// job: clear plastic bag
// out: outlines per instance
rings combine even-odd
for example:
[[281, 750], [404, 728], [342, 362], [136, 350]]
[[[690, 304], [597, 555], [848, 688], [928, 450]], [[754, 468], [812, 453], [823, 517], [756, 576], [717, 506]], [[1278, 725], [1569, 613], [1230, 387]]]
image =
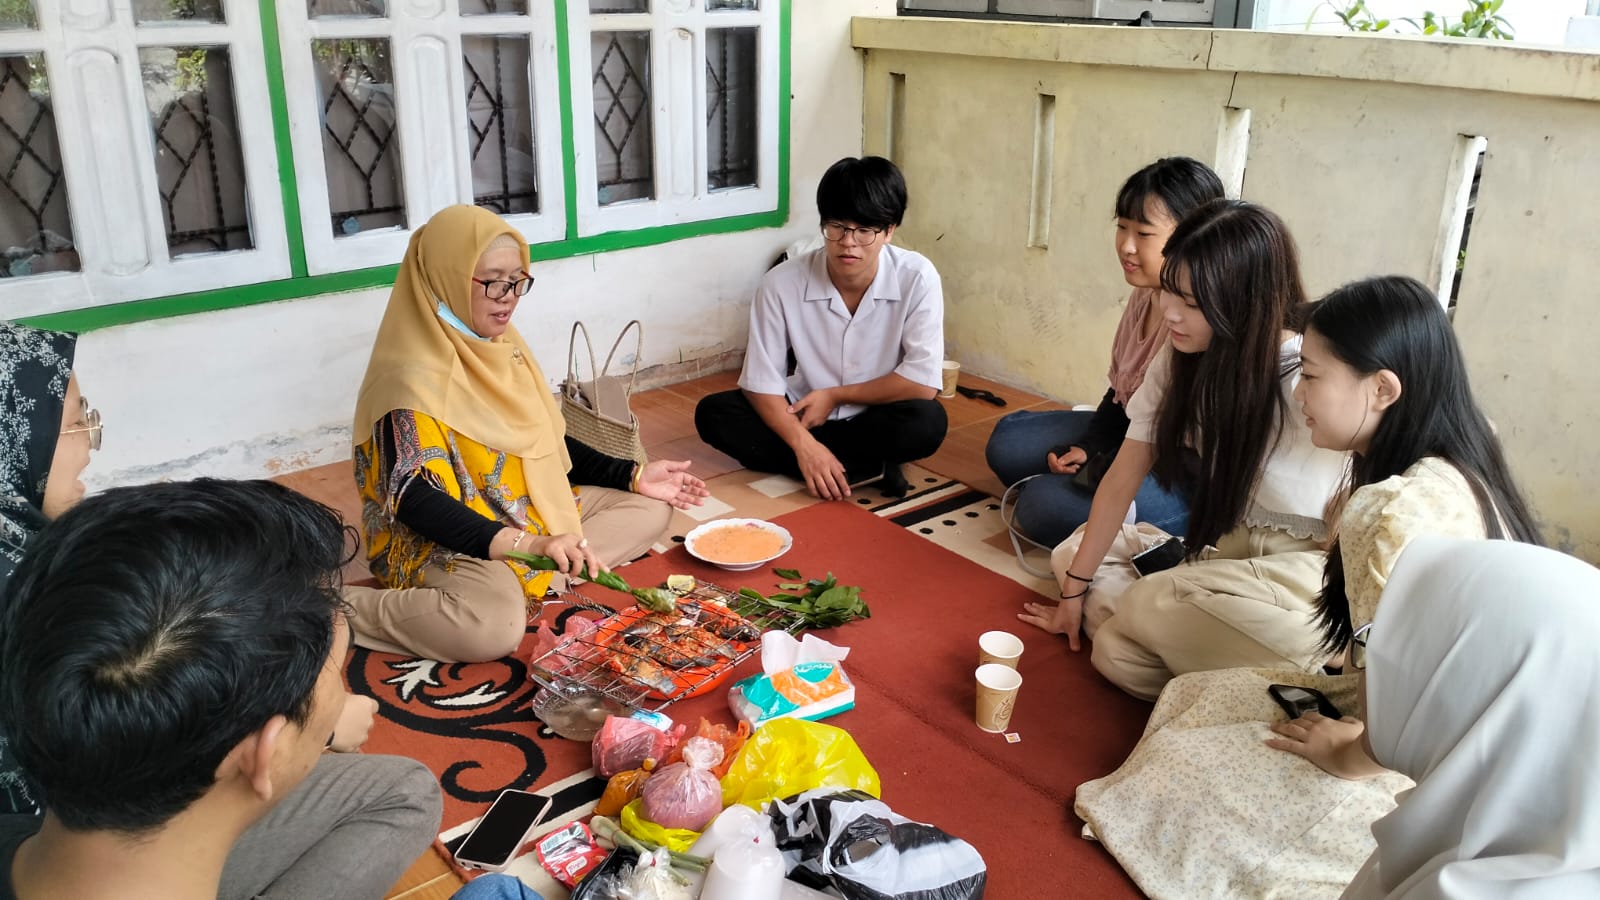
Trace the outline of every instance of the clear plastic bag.
[[759, 810], [770, 800], [789, 797], [817, 787], [860, 790], [876, 797], [881, 794], [879, 777], [849, 733], [835, 727], [798, 719], [777, 719], [758, 728], [744, 745], [722, 782], [722, 799], [725, 806], [739, 803]]
[[608, 778], [621, 772], [639, 768], [645, 759], [665, 760], [685, 730], [684, 725], [677, 725], [669, 732], [664, 732], [645, 722], [632, 718], [612, 716], [606, 719], [592, 744], [592, 762], [597, 773], [602, 777]]
[[664, 827], [700, 832], [722, 809], [722, 787], [711, 769], [723, 760], [722, 746], [710, 738], [696, 736], [685, 741], [682, 748], [683, 761], [664, 767], [645, 782], [642, 794], [643, 812], [649, 820]]
[[[712, 773], [718, 780], [726, 775], [738, 753], [751, 734], [751, 729], [748, 723], [740, 722], [736, 729], [731, 729], [721, 723], [713, 724], [703, 717], [694, 736], [712, 740], [722, 748], [723, 754], [721, 761], [710, 769]], [[678, 747], [664, 763], [668, 765], [682, 761], [685, 743], [680, 743]]]

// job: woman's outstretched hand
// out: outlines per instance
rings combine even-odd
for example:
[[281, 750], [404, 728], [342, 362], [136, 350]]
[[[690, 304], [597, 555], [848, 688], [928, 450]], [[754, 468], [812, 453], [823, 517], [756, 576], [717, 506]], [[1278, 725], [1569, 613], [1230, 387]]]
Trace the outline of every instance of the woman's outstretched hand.
[[1024, 612], [1017, 615], [1020, 620], [1048, 632], [1063, 634], [1067, 636], [1070, 649], [1075, 652], [1080, 649], [1080, 637], [1083, 615], [1083, 599], [1080, 597], [1072, 599], [1065, 599], [1054, 605], [1043, 603], [1028, 603], [1024, 605]]
[[1265, 740], [1267, 746], [1304, 757], [1331, 775], [1348, 780], [1358, 780], [1376, 776], [1388, 771], [1369, 756], [1362, 744], [1365, 724], [1350, 716], [1335, 720], [1312, 710], [1291, 721], [1271, 724], [1271, 729], [1281, 737]]
[[709, 493], [703, 481], [689, 473], [690, 462], [686, 461], [655, 460], [646, 464], [639, 474], [637, 488], [639, 494], [663, 501], [679, 509], [684, 509], [702, 504], [704, 499]]

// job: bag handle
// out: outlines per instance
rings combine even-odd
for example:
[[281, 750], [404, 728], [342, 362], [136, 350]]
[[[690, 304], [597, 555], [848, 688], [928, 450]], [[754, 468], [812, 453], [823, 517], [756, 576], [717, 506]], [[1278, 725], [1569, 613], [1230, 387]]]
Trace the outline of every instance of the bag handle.
[[634, 330], [636, 334], [636, 344], [633, 365], [627, 389], [627, 393], [631, 395], [635, 384], [642, 355], [642, 324], [637, 318], [628, 322], [620, 332], [608, 355], [603, 369], [597, 374], [597, 378], [607, 374], [620, 345], [630, 329]]
[[1054, 573], [1048, 568], [1042, 571], [1034, 567], [1027, 559], [1023, 543], [1031, 544], [1031, 549], [1040, 549], [1050, 553], [1053, 549], [1026, 536], [1015, 523], [1015, 508], [1020, 496], [1021, 488], [1028, 482], [1043, 475], [1034, 475], [1020, 480], [1007, 488], [1000, 501], [1000, 516], [1007, 529], [1018, 565], [1025, 572], [1036, 577], [1054, 580]]
[[566, 384], [570, 390], [575, 391], [578, 380], [577, 373], [576, 341], [580, 333], [582, 333], [590, 362], [592, 372], [596, 372], [596, 367], [594, 350], [586, 328], [580, 320], [574, 322], [569, 343], [569, 360]]

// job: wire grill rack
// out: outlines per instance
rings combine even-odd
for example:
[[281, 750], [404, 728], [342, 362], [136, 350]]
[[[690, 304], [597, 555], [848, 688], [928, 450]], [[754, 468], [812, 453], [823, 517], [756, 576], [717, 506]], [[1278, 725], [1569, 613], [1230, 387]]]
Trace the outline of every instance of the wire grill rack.
[[551, 692], [571, 696], [592, 691], [630, 708], [657, 711], [710, 688], [760, 649], [759, 633], [775, 629], [795, 634], [804, 627], [801, 616], [775, 608], [746, 617], [733, 611], [743, 600], [736, 592], [702, 581], [691, 591], [678, 597], [676, 614], [647, 615], [637, 608], [616, 612], [567, 592], [562, 599], [577, 606], [609, 614], [593, 631], [563, 638], [556, 646], [530, 662], [529, 677]]

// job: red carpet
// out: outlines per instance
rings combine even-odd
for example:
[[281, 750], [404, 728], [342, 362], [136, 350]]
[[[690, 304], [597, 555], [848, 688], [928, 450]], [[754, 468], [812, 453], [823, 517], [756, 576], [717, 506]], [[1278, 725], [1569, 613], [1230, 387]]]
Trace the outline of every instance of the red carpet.
[[[885, 803], [908, 817], [933, 823], [975, 844], [990, 867], [989, 897], [1138, 897], [1138, 891], [1104, 850], [1078, 836], [1081, 824], [1069, 809], [1076, 784], [1108, 773], [1125, 758], [1141, 731], [1149, 709], [1098, 678], [1085, 653], [1071, 654], [1061, 640], [1017, 622], [1015, 612], [1036, 594], [855, 505], [824, 502], [778, 518], [795, 536], [795, 548], [776, 564], [818, 578], [831, 571], [844, 583], [860, 585], [874, 616], [819, 635], [853, 650], [845, 666], [858, 687], [857, 709], [826, 720], [851, 732], [882, 778]], [[352, 688], [380, 698], [380, 720], [366, 749], [417, 757], [435, 768], [446, 791], [446, 827], [473, 818], [502, 788], [546, 785], [589, 767], [589, 747], [550, 735], [526, 710], [533, 693], [521, 661], [471, 665], [444, 665], [358, 650], [348, 669]], [[977, 635], [995, 627], [1019, 634], [1027, 645], [1019, 668], [1025, 679], [1010, 728], [1022, 738], [1014, 745], [971, 724]], [[736, 574], [700, 564], [680, 548], [628, 566], [622, 573], [635, 585], [660, 583], [668, 574], [685, 573], [731, 588], [749, 586], [770, 593], [779, 579], [767, 568]], [[692, 727], [700, 716], [731, 723], [723, 690], [669, 707], [669, 714]], [[605, 601], [605, 591], [586, 585], [586, 596]], [[758, 670], [753, 658], [738, 675]], [[571, 793], [593, 791], [580, 784]]]

